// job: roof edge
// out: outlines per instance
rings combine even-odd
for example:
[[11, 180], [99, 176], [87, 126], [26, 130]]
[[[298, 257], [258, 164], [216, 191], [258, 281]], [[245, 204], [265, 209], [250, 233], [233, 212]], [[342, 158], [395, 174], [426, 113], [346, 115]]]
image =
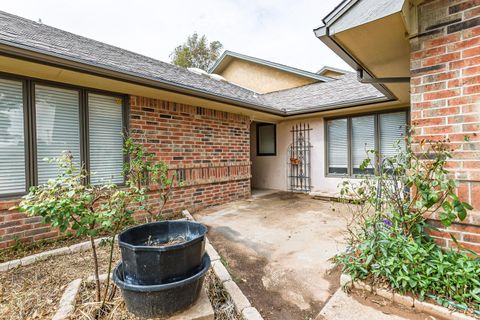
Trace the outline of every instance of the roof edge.
[[168, 81], [145, 77], [121, 70], [115, 70], [85, 63], [72, 58], [50, 53], [47, 53], [17, 44], [13, 45], [4, 41], [0, 40], [0, 54], [10, 57], [70, 70], [130, 83], [168, 91], [172, 92], [229, 104], [240, 107], [283, 117], [286, 113], [279, 109], [259, 104], [253, 104], [227, 96], [215, 94], [207, 91]]
[[[225, 103], [250, 110], [261, 112], [285, 118], [292, 116], [296, 116], [333, 110], [392, 101], [388, 96], [372, 98], [367, 98], [327, 105], [318, 106], [300, 110], [291, 111], [258, 104], [252, 104], [241, 100], [226, 96], [214, 94], [206, 91], [165, 80], [161, 81], [157, 79], [142, 77], [133, 73], [105, 68], [66, 57], [50, 53], [45, 53], [40, 50], [34, 50], [30, 47], [21, 46], [17, 44], [13, 45], [0, 40], [0, 54], [10, 57], [74, 71], [104, 77], [111, 79], [144, 86], [190, 96], [198, 98], [211, 100], [216, 102]], [[328, 78], [331, 81], [337, 80]]]
[[327, 77], [308, 71], [304, 70], [278, 63], [258, 58], [235, 52], [227, 50], [225, 50], [208, 71], [210, 73], [215, 73], [219, 69], [220, 69], [225, 60], [229, 58], [235, 58], [248, 61], [262, 65], [268, 66], [277, 69], [304, 77], [313, 79], [324, 82], [331, 81], [331, 78]]

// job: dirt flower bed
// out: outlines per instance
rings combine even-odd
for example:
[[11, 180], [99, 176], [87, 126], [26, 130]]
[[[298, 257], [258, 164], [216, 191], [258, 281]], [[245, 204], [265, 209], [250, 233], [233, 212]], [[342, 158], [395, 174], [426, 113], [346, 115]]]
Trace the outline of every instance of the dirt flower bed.
[[90, 240], [86, 237], [63, 236], [65, 237], [37, 241], [29, 243], [25, 243], [18, 241], [15, 245], [10, 248], [5, 249], [0, 251], [0, 263], [12, 260], [21, 258], [38, 253], [45, 251], [73, 245], [79, 243], [84, 242]]
[[[13, 320], [22, 319], [51, 319], [57, 310], [59, 301], [67, 285], [73, 280], [79, 278], [86, 278], [92, 274], [93, 261], [90, 250], [73, 254], [49, 258], [44, 261], [40, 261], [30, 265], [10, 270], [6, 272], [0, 273], [0, 319], [8, 319]], [[105, 273], [107, 264], [107, 255], [108, 249], [104, 246], [100, 246], [99, 250], [100, 266], [101, 273]], [[119, 251], [115, 249], [114, 260], [117, 261], [120, 259]]]
[[[215, 311], [215, 319], [220, 320], [239, 320], [243, 319], [235, 310], [233, 303], [221, 284], [210, 269], [205, 278], [204, 287]], [[84, 282], [77, 298], [76, 307], [71, 319], [88, 320], [94, 319], [97, 312], [101, 303], [94, 302], [95, 296], [95, 287], [93, 282]], [[108, 320], [112, 319], [133, 320], [139, 320], [144, 319], [135, 316], [127, 310], [119, 289], [116, 289], [114, 299], [106, 305], [109, 312], [103, 315], [100, 319]]]
[[[51, 319], [58, 309], [59, 302], [67, 285], [73, 280], [79, 278], [87, 279], [92, 273], [93, 260], [89, 251], [54, 257], [23, 267], [16, 268], [0, 274], [0, 319], [22, 320], [27, 319]], [[206, 276], [204, 286], [215, 312], [215, 319], [222, 320], [239, 320], [243, 318], [235, 311], [233, 303], [221, 284], [210, 269]], [[95, 287], [93, 282], [83, 282], [77, 301], [76, 310], [70, 319], [92, 319], [99, 304], [94, 302]], [[141, 319], [134, 316], [127, 311], [122, 298], [120, 290], [116, 290], [114, 298], [108, 305], [110, 312], [102, 319]], [[99, 257], [100, 273], [105, 273], [107, 268], [108, 247], [101, 245], [98, 249]], [[114, 257], [115, 262], [120, 260], [120, 251], [115, 248]]]

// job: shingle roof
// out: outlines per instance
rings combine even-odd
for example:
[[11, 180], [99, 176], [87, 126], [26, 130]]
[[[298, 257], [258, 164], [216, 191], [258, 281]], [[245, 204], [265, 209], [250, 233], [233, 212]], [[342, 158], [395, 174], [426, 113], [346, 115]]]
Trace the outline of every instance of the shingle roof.
[[370, 84], [363, 84], [358, 81], [354, 72], [347, 72], [342, 76], [335, 80], [322, 83], [321, 82], [285, 90], [264, 94], [263, 97], [272, 105], [282, 105], [285, 110], [289, 113], [297, 113], [301, 111], [307, 112], [311, 109], [326, 109], [335, 105], [354, 105], [364, 101], [381, 99], [385, 96]]
[[142, 78], [189, 89], [193, 92], [207, 93], [236, 102], [242, 102], [285, 115], [284, 109], [298, 112], [313, 107], [331, 106], [333, 102], [348, 102], [360, 97], [368, 97], [377, 98], [383, 95], [371, 86], [358, 83], [353, 77], [325, 82], [321, 82], [301, 87], [262, 95], [228, 82], [216, 80], [207, 75], [201, 75], [191, 72], [186, 69], [126, 50], [42, 24], [4, 12], [0, 11], [0, 44], [20, 48], [85, 64]]

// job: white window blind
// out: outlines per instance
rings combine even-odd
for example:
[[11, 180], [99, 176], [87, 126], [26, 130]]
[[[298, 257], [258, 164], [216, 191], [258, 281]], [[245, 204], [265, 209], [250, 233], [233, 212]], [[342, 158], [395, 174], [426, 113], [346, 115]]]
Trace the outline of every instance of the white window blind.
[[396, 142], [399, 141], [399, 146], [404, 149], [405, 145], [406, 128], [407, 120], [407, 116], [406, 112], [396, 112], [392, 113], [379, 114], [380, 135], [379, 139], [380, 143], [380, 150], [381, 158], [383, 159], [386, 157], [394, 156], [397, 152]]
[[335, 120], [331, 120], [327, 122], [328, 146], [328, 173], [333, 174], [348, 174], [348, 142], [347, 123], [347, 119], [337, 119]]
[[23, 101], [23, 87], [22, 82], [0, 79], [0, 194], [12, 194], [26, 191], [25, 163], [24, 126]]
[[375, 115], [367, 115], [369, 116], [353, 117], [351, 121], [352, 160], [353, 174], [361, 174], [368, 173], [373, 174], [374, 172], [373, 166], [370, 166], [362, 171], [360, 167], [364, 160], [368, 157], [373, 158], [372, 161], [376, 160], [372, 154], [367, 154], [367, 151], [375, 150]]
[[71, 90], [41, 85], [35, 85], [36, 128], [37, 156], [38, 180], [38, 184], [45, 184], [49, 179], [54, 178], [58, 175], [58, 166], [54, 163], [48, 163], [45, 158], [61, 157], [63, 151], [69, 151], [73, 156], [74, 162], [78, 168], [80, 164], [80, 137], [79, 114], [79, 92], [75, 90]]
[[122, 114], [122, 100], [117, 97], [95, 94], [88, 94], [89, 126], [90, 172], [92, 173], [91, 182], [95, 184], [108, 183], [106, 182], [121, 183], [124, 181], [122, 173], [123, 165], [123, 138], [122, 133], [123, 129]]

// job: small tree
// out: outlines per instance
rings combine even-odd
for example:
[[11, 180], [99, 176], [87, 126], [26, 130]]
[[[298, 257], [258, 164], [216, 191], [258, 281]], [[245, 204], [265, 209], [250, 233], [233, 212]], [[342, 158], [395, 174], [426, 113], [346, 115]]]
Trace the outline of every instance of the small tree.
[[199, 36], [196, 32], [187, 37], [187, 41], [181, 45], [177, 46], [170, 55], [172, 63], [178, 66], [187, 68], [192, 67], [203, 69], [205, 71], [216, 61], [220, 54], [223, 46], [219, 41], [213, 41], [209, 43], [205, 35]]
[[[77, 236], [87, 236], [90, 240], [94, 265], [94, 273], [96, 284], [96, 300], [101, 302], [101, 289], [99, 279], [99, 272], [98, 257], [95, 245], [94, 238], [100, 234], [111, 235], [108, 271], [109, 276], [112, 268], [112, 262], [114, 237], [122, 227], [131, 222], [133, 211], [129, 209], [129, 204], [140, 194], [137, 188], [119, 189], [115, 184], [95, 185], [84, 183], [87, 179], [88, 175], [84, 168], [78, 169], [74, 166], [73, 158], [70, 152], [65, 152], [61, 157], [48, 160], [57, 164], [59, 168], [59, 175], [45, 184], [31, 188], [29, 192], [23, 199], [18, 208], [21, 211], [33, 216], [41, 216], [44, 223], [48, 223], [63, 233], [70, 229], [74, 231]], [[107, 297], [110, 278], [108, 276], [106, 288], [103, 297], [102, 308]]]
[[[162, 162], [154, 162], [155, 155], [147, 150], [143, 145], [137, 143], [129, 136], [125, 140], [124, 153], [130, 158], [124, 165], [123, 172], [126, 178], [126, 186], [121, 188], [112, 183], [101, 185], [94, 185], [86, 182], [89, 174], [83, 167], [79, 169], [74, 164], [72, 154], [65, 151], [60, 157], [47, 160], [58, 165], [60, 175], [43, 185], [32, 187], [16, 209], [33, 216], [41, 216], [43, 223], [49, 224], [63, 233], [71, 229], [79, 236], [87, 236], [90, 240], [94, 265], [94, 273], [96, 284], [96, 300], [101, 303], [100, 312], [104, 312], [105, 301], [113, 299], [114, 290], [110, 288], [110, 275], [112, 268], [115, 235], [124, 227], [133, 222], [133, 214], [136, 209], [145, 210], [150, 214], [150, 221], [161, 219], [163, 211], [171, 195], [174, 180], [168, 176], [168, 166]], [[94, 239], [101, 234], [109, 235], [109, 254], [106, 286], [102, 296], [99, 278], [99, 271], [98, 256]], [[160, 199], [159, 203], [150, 204], [149, 197], [153, 193]]]
[[[170, 177], [168, 165], [162, 162], [155, 161], [155, 154], [147, 150], [143, 144], [136, 143], [133, 138], [129, 137], [125, 140], [125, 145], [124, 152], [129, 156], [130, 161], [125, 163], [123, 170], [124, 174], [127, 178], [127, 184], [130, 188], [134, 188], [138, 190], [143, 190], [139, 199], [139, 208], [145, 210], [149, 215], [148, 221], [153, 221], [162, 219], [165, 207], [172, 194], [174, 181], [174, 176]], [[159, 203], [152, 203], [149, 199], [154, 193], [159, 200]], [[183, 183], [179, 182], [180, 186]]]

